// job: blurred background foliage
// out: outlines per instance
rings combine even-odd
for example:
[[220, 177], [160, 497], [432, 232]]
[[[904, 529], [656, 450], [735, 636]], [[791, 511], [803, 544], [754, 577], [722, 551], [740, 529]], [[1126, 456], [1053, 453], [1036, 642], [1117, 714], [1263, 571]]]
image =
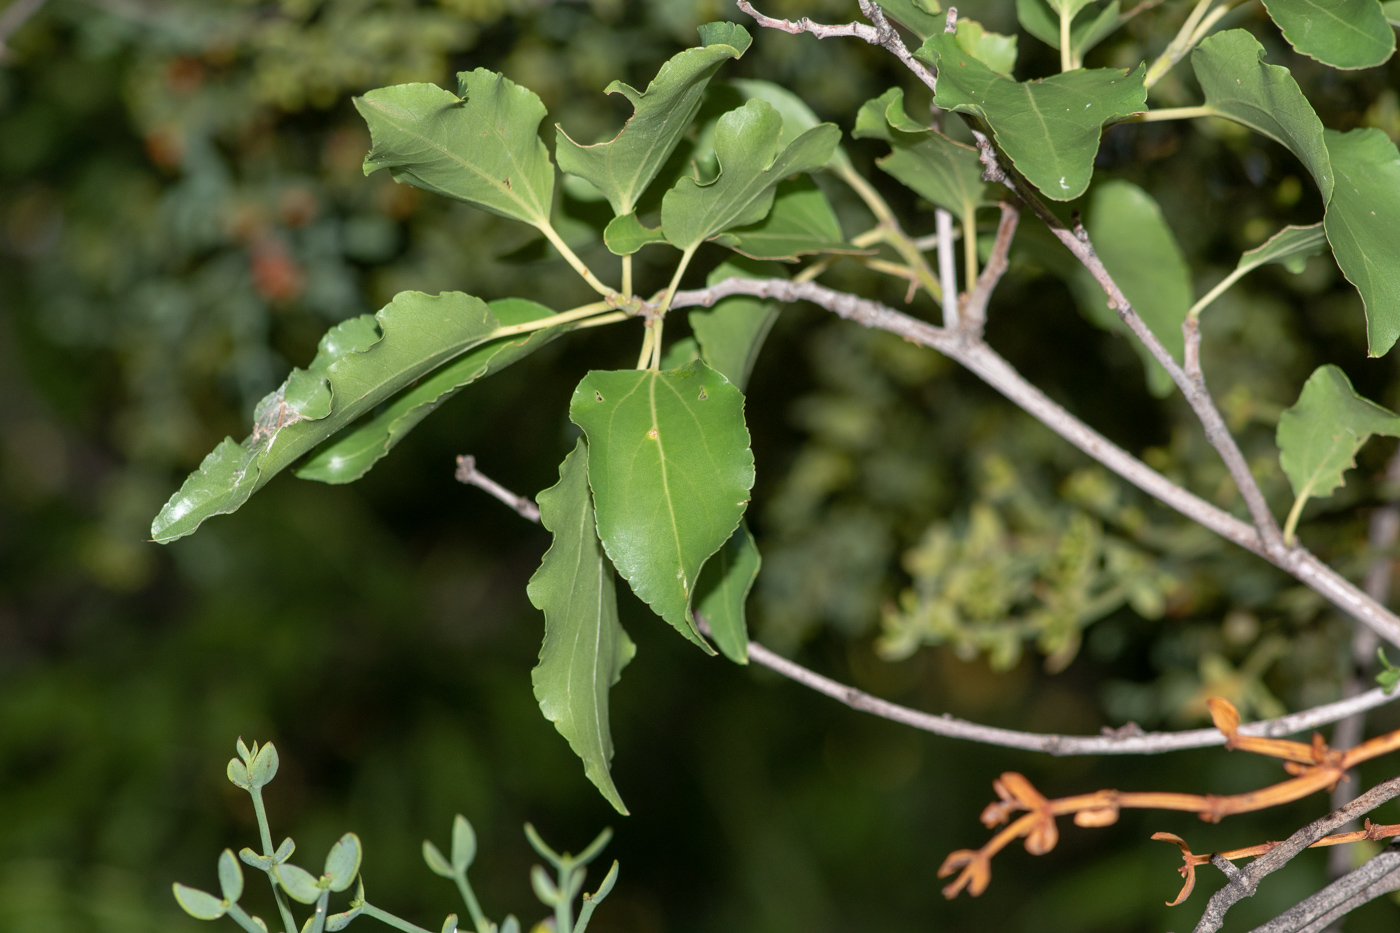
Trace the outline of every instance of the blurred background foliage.
[[[0, 929], [22, 933], [192, 930], [168, 893], [171, 879], [209, 887], [218, 849], [253, 841], [248, 802], [221, 777], [236, 736], [278, 742], [284, 766], [269, 795], [273, 825], [318, 852], [348, 828], [363, 836], [370, 897], [428, 924], [451, 908], [453, 892], [420, 865], [419, 839], [445, 840], [454, 811], [468, 814], [483, 837], [476, 882], [489, 913], [531, 912], [521, 822], [530, 818], [555, 845], [577, 848], [612, 822], [622, 881], [593, 923], [604, 931], [1162, 930], [1194, 923], [1206, 894], [1174, 910], [1176, 849], [1144, 841], [1155, 829], [1181, 833], [1199, 851], [1279, 838], [1326, 809], [1321, 798], [1211, 827], [1184, 815], [1131, 813], [1110, 830], [1067, 830], [1052, 856], [1002, 855], [988, 896], [945, 903], [932, 874], [946, 852], [986, 838], [976, 818], [1001, 770], [1022, 770], [1049, 795], [1115, 787], [1233, 792], [1279, 780], [1278, 766], [1213, 750], [1146, 760], [1061, 760], [958, 744], [859, 715], [771, 676], [704, 658], [624, 600], [639, 655], [613, 694], [617, 783], [635, 815], [617, 820], [533, 701], [528, 678], [543, 626], [523, 594], [547, 536], [451, 476], [453, 454], [474, 453], [486, 473], [525, 493], [549, 486], [568, 446], [567, 397], [586, 368], [631, 365], [635, 335], [587, 331], [462, 394], [358, 485], [332, 488], [282, 477], [240, 512], [165, 550], [146, 542], [149, 519], [182, 476], [226, 433], [242, 437], [253, 403], [309, 357], [327, 324], [377, 308], [401, 288], [529, 297], [563, 309], [587, 299], [583, 285], [512, 223], [360, 173], [368, 138], [349, 97], [387, 82], [436, 81], [483, 64], [535, 89], [575, 139], [604, 137], [627, 113], [600, 90], [615, 77], [640, 86], [708, 20], [740, 17], [718, 0], [53, 0], [13, 38], [0, 74], [0, 900]], [[750, 608], [757, 638], [824, 671], [894, 700], [1011, 727], [1083, 733], [1133, 720], [1148, 728], [1200, 723], [1207, 695], [1226, 695], [1255, 717], [1334, 699], [1353, 674], [1349, 622], [1289, 578], [1144, 499], [944, 359], [805, 307], [782, 315], [751, 382], [749, 414], [760, 472], [752, 518], [766, 562]], [[1150, 464], [1228, 508], [1240, 509], [1229, 481], [1180, 398], [1154, 399], [1134, 350], [1079, 314], [1059, 257], [1028, 221], [991, 313], [990, 340], [1042, 388]], [[1205, 371], [1280, 515], [1290, 500], [1272, 443], [1274, 423], [1317, 363], [1339, 362], [1363, 394], [1396, 407], [1400, 386], [1392, 359], [1366, 360], [1361, 302], [1324, 255], [1296, 276], [1272, 266], [1253, 275], [1205, 315]], [[1133, 181], [1158, 198], [1203, 290], [1283, 223], [1317, 221], [1321, 205], [1287, 151], [1235, 128], [1201, 122], [1116, 126], [1105, 135], [1098, 175]], [[778, 81], [847, 130], [860, 103], [899, 82], [916, 110], [927, 98], [868, 46], [767, 33], [724, 74]], [[1329, 127], [1377, 126], [1400, 138], [1399, 66], [1340, 73], [1295, 56], [1253, 5], [1235, 17], [1292, 69]], [[1371, 444], [1346, 490], [1312, 507], [1303, 538], [1353, 579], [1376, 557], [1365, 548], [1368, 514], [1397, 492], [1380, 481], [1393, 441]], [[1168, 0], [1090, 54], [1089, 65], [1133, 65], [1165, 44], [1185, 10]], [[1311, 852], [1231, 914], [1235, 927], [1266, 919], [1324, 881], [1324, 857]], [[870, 166], [879, 146], [845, 143], [917, 235], [932, 230], [932, 213]], [[846, 0], [768, 0], [765, 12], [835, 21], [856, 15]], [[902, 288], [846, 261], [831, 282], [900, 305]], [[584, 257], [611, 269], [582, 202], [563, 201]], [[1018, 78], [1050, 73], [1056, 53], [1023, 34]], [[1013, 3], [973, 0], [961, 12], [1014, 33]], [[1384, 900], [1348, 918], [1349, 929], [1394, 929], [1397, 906]], [[1161, 106], [1195, 102], [1185, 66], [1157, 88]], [[858, 201], [827, 184], [850, 236], [869, 223]], [[639, 256], [643, 292], [668, 271]], [[1379, 712], [1370, 729], [1400, 727], [1400, 714]], [[1367, 782], [1394, 771], [1385, 759], [1366, 769]]]

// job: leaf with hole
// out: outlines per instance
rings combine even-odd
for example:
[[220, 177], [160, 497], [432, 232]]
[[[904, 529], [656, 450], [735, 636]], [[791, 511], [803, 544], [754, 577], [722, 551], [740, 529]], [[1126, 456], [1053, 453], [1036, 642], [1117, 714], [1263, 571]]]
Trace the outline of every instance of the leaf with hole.
[[754, 480], [754, 462], [743, 414], [744, 397], [737, 387], [699, 360], [675, 371], [594, 371], [585, 376], [573, 395], [569, 415], [588, 437], [588, 478], [594, 494], [599, 537], [614, 566], [645, 603], [696, 644], [710, 650], [695, 628], [690, 605], [701, 567], [731, 536], [745, 510]]
[[999, 146], [1028, 181], [1053, 200], [1068, 201], [1081, 196], [1089, 185], [1103, 125], [1146, 110], [1145, 65], [1130, 73], [1111, 69], [1077, 70], [1023, 83], [1001, 76], [962, 49], [953, 35], [938, 34], [926, 42], [918, 53], [940, 69], [935, 103], [942, 108], [979, 116], [987, 122]]
[[1379, 0], [1263, 0], [1267, 12], [1296, 51], [1337, 69], [1365, 69], [1383, 64], [1395, 52], [1395, 36]]
[[[1181, 325], [1193, 301], [1192, 276], [1183, 254], [1156, 201], [1142, 189], [1128, 182], [1115, 180], [1097, 184], [1092, 193], [1087, 229], [1101, 261], [1144, 322], [1179, 362], [1185, 345]], [[1083, 267], [1077, 267], [1072, 285], [1080, 307], [1089, 319], [1104, 329], [1124, 334], [1143, 360], [1150, 392], [1159, 397], [1169, 395], [1175, 386], [1170, 377], [1109, 306], [1102, 288]]]
[[545, 613], [545, 634], [537, 665], [531, 674], [535, 697], [546, 719], [553, 723], [585, 765], [585, 774], [620, 813], [628, 813], [609, 773], [613, 750], [609, 721], [609, 692], [636, 649], [618, 620], [613, 567], [600, 544], [589, 482], [589, 448], [582, 438], [561, 465], [559, 483], [537, 496], [542, 525], [553, 534], [553, 542], [526, 588], [532, 604]]
[[709, 81], [724, 62], [741, 57], [752, 41], [746, 30], [735, 23], [717, 22], [700, 26], [702, 46], [681, 52], [665, 63], [643, 93], [618, 80], [608, 86], [605, 93], [622, 95], [633, 105], [634, 113], [613, 139], [588, 146], [579, 145], [560, 128], [555, 151], [561, 170], [586, 179], [605, 195], [618, 217], [633, 213], [642, 195], [681, 140], [699, 110]]
[[407, 84], [373, 90], [353, 102], [370, 128], [373, 145], [363, 164], [366, 175], [386, 167], [397, 180], [461, 201], [496, 214], [542, 227], [548, 226], [553, 196], [554, 169], [537, 127], [547, 112], [536, 94], [497, 73], [479, 68], [458, 74], [459, 88], [457, 95], [430, 83]]
[[[485, 343], [438, 370], [389, 402], [387, 406], [358, 425], [319, 447], [295, 473], [298, 478], [334, 484], [350, 483], [361, 478], [423, 420], [469, 384], [496, 373], [573, 329], [574, 324], [565, 324]], [[501, 326], [510, 326], [532, 322], [555, 314], [551, 309], [532, 301], [510, 298], [490, 302], [488, 307]]]
[[968, 217], [978, 207], [988, 203], [986, 184], [982, 180], [983, 169], [977, 151], [909, 118], [904, 108], [902, 90], [894, 87], [879, 97], [866, 102], [858, 113], [853, 135], [857, 138], [878, 138], [890, 143], [891, 153], [875, 161], [881, 169], [932, 203], [950, 211], [959, 218]]
[[[263, 399], [257, 408], [253, 433], [241, 444], [226, 438], [204, 461], [160, 511], [152, 526], [152, 538], [164, 544], [194, 532], [205, 519], [237, 510], [251, 495], [296, 460], [414, 382], [489, 339], [500, 324], [484, 301], [457, 291], [431, 296], [418, 292], [403, 292], [373, 317], [366, 315], [339, 324], [322, 338], [317, 355], [308, 370], [295, 370], [283, 386]], [[304, 388], [313, 382], [321, 388], [313, 392]]]
[[1306, 383], [1296, 403], [1280, 415], [1276, 435], [1281, 465], [1298, 500], [1327, 497], [1345, 483], [1345, 471], [1355, 466], [1354, 455], [1373, 434], [1400, 436], [1400, 416], [1358, 395], [1344, 373], [1337, 366], [1325, 365], [1315, 370]]
[[1376, 357], [1391, 350], [1400, 334], [1400, 150], [1381, 130], [1370, 128], [1341, 133], [1327, 129], [1325, 139], [1336, 181], [1323, 224], [1339, 267], [1360, 294], [1365, 306], [1369, 354]]
[[798, 177], [779, 183], [776, 189], [772, 209], [764, 219], [755, 224], [733, 229], [716, 237], [714, 241], [752, 259], [796, 261], [799, 256], [817, 253], [849, 254], [863, 252], [844, 240], [836, 214], [820, 189], [809, 177]]
[[720, 117], [715, 132], [715, 152], [721, 170], [717, 178], [704, 184], [689, 176], [681, 178], [662, 200], [662, 229], [670, 243], [690, 253], [708, 238], [731, 228], [753, 224], [765, 218], [772, 204], [776, 185], [789, 176], [822, 168], [831, 158], [841, 134], [833, 124], [822, 124], [803, 133], [779, 152], [778, 144], [783, 131], [784, 119], [769, 103], [754, 99]]

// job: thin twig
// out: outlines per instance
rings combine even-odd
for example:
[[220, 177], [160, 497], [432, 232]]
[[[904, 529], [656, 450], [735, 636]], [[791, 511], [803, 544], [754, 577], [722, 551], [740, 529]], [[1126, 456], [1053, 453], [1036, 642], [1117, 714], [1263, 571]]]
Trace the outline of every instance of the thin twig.
[[[1349, 912], [1382, 895], [1400, 888], [1400, 847], [1393, 843], [1387, 849], [1318, 892], [1267, 923], [1256, 928], [1252, 933], [1320, 933]], [[1347, 853], [1339, 847], [1331, 851]]]
[[750, 0], [737, 0], [737, 7], [756, 21], [759, 26], [774, 29], [796, 35], [809, 33], [820, 39], [839, 37], [857, 37], [872, 45], [882, 46], [896, 55], [907, 68], [932, 90], [936, 90], [936, 76], [924, 65], [915, 59], [894, 28], [888, 21], [879, 6], [869, 0], [859, 0], [861, 11], [873, 24], [850, 23], [835, 25], [822, 24], [805, 17], [795, 21], [770, 17], [758, 12]]
[[[991, 745], [1046, 753], [1054, 756], [1154, 754], [1224, 745], [1227, 737], [1215, 728], [1156, 733], [1145, 733], [1133, 726], [1096, 736], [1075, 736], [1024, 732], [980, 725], [945, 714], [935, 715], [895, 704], [828, 678], [779, 655], [756, 642], [748, 642], [748, 656], [754, 662], [855, 709], [934, 734]], [[1378, 688], [1361, 695], [1278, 718], [1239, 727], [1242, 735], [1276, 738], [1306, 731], [1341, 719], [1359, 710], [1370, 709], [1400, 699], [1400, 694], [1388, 695]]]
[[11, 53], [8, 47], [8, 42], [12, 35], [39, 11], [47, 0], [14, 0], [0, 15], [0, 62], [7, 61]]
[[1293, 549], [1286, 545], [1278, 525], [1244, 457], [1211, 397], [1198, 363], [1199, 330], [1190, 319], [1182, 325], [1188, 347], [1186, 359], [1193, 365], [1191, 373], [1182, 367], [1140, 317], [1098, 257], [1087, 232], [1077, 221], [1072, 228], [1066, 226], [1016, 173], [1001, 169], [995, 149], [985, 135], [976, 133], [980, 156], [989, 176], [993, 176], [1007, 186], [1035, 213], [1091, 274], [1107, 296], [1108, 304], [1169, 375], [1181, 391], [1202, 425], [1206, 438], [1217, 451], [1240, 492], [1264, 547], [1271, 560], [1286, 569], [1294, 558]]
[[993, 247], [986, 266], [974, 285], [970, 287], [962, 312], [962, 326], [970, 333], [980, 338], [985, 326], [987, 308], [991, 295], [1008, 267], [1008, 254], [1019, 221], [1019, 211], [1015, 205], [1003, 201], [1000, 205], [1002, 213]]
[[539, 509], [530, 498], [515, 494], [478, 471], [474, 456], [462, 455], [457, 457], [455, 477], [458, 481], [468, 485], [472, 485], [482, 489], [510, 507], [523, 517], [537, 524], [540, 520]]
[[730, 278], [705, 289], [677, 292], [672, 307], [709, 306], [729, 295], [741, 294], [790, 302], [805, 299], [864, 326], [885, 330], [938, 351], [966, 367], [1027, 412], [1104, 466], [1199, 524], [1270, 561], [1322, 595], [1347, 614], [1375, 629], [1384, 638], [1400, 646], [1400, 619], [1303, 548], [1293, 547], [1281, 555], [1266, 548], [1257, 529], [1167, 479], [1069, 413], [1029, 382], [986, 343], [963, 331], [955, 332], [910, 317], [879, 302], [837, 291], [809, 281], [800, 283], [779, 279]]
[[1194, 933], [1214, 933], [1219, 930], [1229, 909], [1240, 900], [1253, 895], [1262, 879], [1285, 865], [1301, 852], [1339, 827], [1371, 811], [1400, 794], [1400, 777], [1396, 777], [1373, 788], [1345, 806], [1297, 831], [1269, 852], [1251, 863], [1212, 896], [1203, 915], [1195, 928]]

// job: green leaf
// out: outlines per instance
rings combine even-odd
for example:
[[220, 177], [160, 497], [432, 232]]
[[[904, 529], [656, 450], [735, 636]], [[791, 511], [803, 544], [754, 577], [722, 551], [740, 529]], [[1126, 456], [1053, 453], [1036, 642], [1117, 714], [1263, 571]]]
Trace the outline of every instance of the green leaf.
[[[163, 508], [152, 525], [152, 538], [163, 544], [194, 532], [205, 519], [237, 510], [258, 489], [301, 456], [419, 378], [487, 340], [500, 323], [482, 300], [455, 291], [434, 297], [418, 292], [403, 292], [373, 317], [366, 315], [338, 325], [323, 337], [318, 354], [307, 371], [295, 371], [284, 386], [266, 397], [256, 409], [254, 431], [241, 445], [227, 438], [204, 461]], [[330, 410], [300, 407], [291, 399], [293, 388], [318, 379], [330, 391]]]
[[536, 94], [494, 72], [481, 68], [458, 74], [459, 90], [457, 96], [433, 84], [407, 84], [373, 90], [354, 102], [370, 129], [373, 145], [363, 164], [366, 175], [387, 167], [396, 180], [465, 202], [489, 212], [542, 227], [548, 225], [553, 194], [554, 173], [547, 149], [538, 136], [538, 125], [547, 112]]
[[692, 336], [682, 338], [671, 343], [663, 354], [660, 368], [664, 370], [677, 369], [701, 357], [697, 340]]
[[704, 617], [709, 626], [712, 639], [726, 657], [739, 664], [747, 664], [748, 633], [745, 607], [746, 601], [760, 568], [761, 561], [756, 544], [746, 525], [742, 522], [724, 546], [705, 563], [696, 588], [696, 612]]
[[592, 894], [585, 894], [580, 909], [573, 933], [585, 933], [593, 912], [614, 888], [619, 872], [619, 864], [615, 859], [596, 892]]
[[961, 49], [954, 36], [940, 33], [924, 44], [918, 52], [940, 69], [935, 102], [937, 106], [982, 117], [990, 127], [998, 144], [1028, 181], [1054, 200], [1067, 201], [1081, 196], [1088, 187], [1104, 124], [1145, 110], [1144, 65], [1131, 73], [1110, 69], [1077, 70], [1022, 84], [997, 74]]
[[634, 114], [612, 140], [582, 147], [559, 128], [555, 152], [562, 170], [587, 179], [606, 196], [617, 216], [632, 214], [641, 196], [680, 141], [699, 110], [707, 84], [724, 61], [741, 57], [752, 41], [742, 26], [730, 23], [713, 23], [700, 27], [702, 46], [679, 53], [664, 65], [643, 93], [618, 80], [609, 85], [605, 93], [620, 93], [634, 106]]
[[1383, 13], [1389, 23], [1393, 26], [1400, 26], [1400, 0], [1387, 0], [1382, 5]]
[[756, 223], [769, 213], [777, 183], [794, 174], [816, 170], [828, 163], [841, 134], [833, 124], [822, 124], [804, 133], [779, 152], [778, 143], [783, 130], [783, 118], [772, 106], [761, 100], [752, 100], [719, 118], [715, 134], [715, 150], [721, 173], [713, 181], [703, 184], [686, 175], [662, 198], [662, 228], [669, 242], [685, 251], [693, 251], [701, 242], [730, 228]]
[[876, 161], [881, 169], [929, 201], [952, 212], [959, 218], [966, 217], [978, 206], [989, 203], [982, 177], [983, 170], [977, 151], [909, 118], [904, 110], [902, 89], [892, 88], [879, 97], [869, 101], [859, 110], [853, 136], [860, 138], [872, 137], [885, 140], [891, 144], [891, 154]]
[[324, 874], [329, 880], [329, 890], [339, 892], [347, 889], [359, 872], [362, 856], [362, 849], [360, 841], [355, 833], [346, 833], [333, 845], [325, 861]]
[[458, 918], [456, 914], [449, 914], [445, 919], [441, 929], [441, 933], [457, 933], [458, 927]]
[[942, 9], [937, 0], [878, 0], [877, 4], [889, 18], [918, 36], [921, 40], [942, 31], [945, 27], [945, 18], [941, 15]]
[[452, 838], [452, 866], [457, 872], [465, 873], [474, 861], [477, 849], [477, 842], [474, 830], [470, 822], [460, 814], [454, 816]]
[[706, 650], [710, 650], [695, 628], [689, 605], [702, 564], [725, 543], [740, 522], [754, 481], [754, 462], [743, 414], [744, 397], [736, 386], [698, 360], [677, 371], [592, 371], [581, 381], [572, 398], [569, 415], [588, 435], [588, 478], [594, 494], [598, 532], [609, 558], [637, 595], [669, 623]]
[[231, 903], [236, 902], [240, 899], [244, 888], [244, 878], [237, 858], [230, 849], [225, 849], [221, 854], [218, 861], [218, 876], [222, 895], [225, 900]]
[[714, 241], [753, 259], [796, 261], [799, 256], [814, 253], [855, 253], [862, 252], [843, 239], [838, 219], [823, 193], [809, 177], [799, 177], [778, 183], [772, 208], [767, 217], [755, 224], [733, 229], [716, 237]]
[[1357, 129], [1343, 134], [1328, 129], [1325, 138], [1336, 183], [1326, 213], [1324, 226], [1338, 264], [1347, 279], [1357, 287], [1366, 310], [1369, 356], [1379, 356], [1392, 348], [1400, 334], [1400, 151], [1382, 131], [1375, 129]]
[[532, 604], [545, 613], [545, 635], [537, 665], [531, 674], [535, 697], [545, 717], [554, 724], [584, 764], [586, 775], [620, 813], [628, 813], [612, 780], [609, 767], [614, 752], [609, 727], [609, 691], [636, 650], [618, 621], [613, 568], [599, 543], [597, 522], [589, 489], [589, 448], [582, 438], [560, 467], [560, 482], [537, 496], [542, 523], [553, 535], [553, 543], [526, 588]]
[[1383, 648], [1378, 647], [1377, 651], [1378, 659], [1383, 669], [1376, 677], [1376, 682], [1387, 695], [1394, 692], [1395, 688], [1400, 684], [1400, 668], [1391, 663], [1385, 653]]
[[547, 906], [553, 907], [560, 903], [563, 898], [563, 894], [543, 866], [535, 865], [531, 871], [530, 877], [533, 890], [538, 899]]
[[280, 762], [277, 750], [272, 742], [267, 742], [258, 752], [254, 759], [248, 767], [248, 781], [252, 787], [264, 787], [274, 779], [279, 767]]
[[666, 239], [659, 227], [655, 229], [644, 226], [633, 212], [614, 217], [605, 228], [603, 236], [605, 245], [614, 255], [624, 256], [633, 254], [644, 246], [654, 243], [665, 243]]
[[456, 874], [453, 867], [434, 844], [429, 840], [424, 840], [421, 849], [424, 862], [433, 873], [446, 878], [453, 878]]
[[228, 903], [204, 891], [175, 883], [172, 887], [175, 898], [183, 910], [195, 919], [212, 920], [222, 917], [228, 910]]
[[[1192, 277], [1187, 263], [1155, 200], [1140, 188], [1128, 182], [1115, 180], [1097, 184], [1092, 194], [1087, 228], [1100, 259], [1144, 322], [1178, 361], [1183, 357], [1184, 343], [1181, 325], [1193, 301]], [[1081, 308], [1099, 327], [1125, 334], [1142, 358], [1151, 392], [1162, 398], [1175, 387], [1168, 374], [1139, 341], [1132, 337], [1116, 313], [1109, 309], [1103, 290], [1087, 271], [1079, 267], [1073, 285]]]
[[1192, 55], [1192, 65], [1205, 96], [1206, 104], [1218, 113], [1273, 139], [1291, 150], [1309, 170], [1318, 185], [1325, 204], [1332, 198], [1333, 178], [1321, 122], [1286, 68], [1263, 63], [1264, 48], [1245, 30], [1233, 29], [1206, 38]]
[[[741, 391], [745, 390], [759, 351], [779, 312], [778, 304], [749, 296], [729, 296], [708, 309], [699, 308], [691, 311], [688, 320], [700, 348], [700, 356], [709, 367], [722, 375]], [[768, 277], [737, 263], [726, 262], [714, 269], [707, 278], [707, 285], [712, 285], [731, 277]]]
[[241, 761], [235, 758], [229, 760], [226, 770], [226, 774], [231, 783], [241, 788], [246, 789], [250, 787], [248, 780], [247, 766]]
[[318, 879], [307, 871], [293, 864], [284, 864], [275, 868], [273, 872], [282, 887], [290, 897], [304, 904], [313, 904], [320, 896], [323, 889]]
[[1296, 274], [1302, 272], [1307, 258], [1321, 253], [1327, 245], [1322, 223], [1305, 226], [1286, 226], [1262, 245], [1242, 254], [1235, 272], [1243, 274], [1267, 264], [1276, 263], [1283, 264], [1288, 271]]
[[1045, 0], [1058, 17], [1067, 15], [1072, 19], [1094, 0]]
[[[778, 141], [779, 149], [784, 148], [802, 134], [820, 125], [821, 121], [802, 99], [787, 89], [768, 81], [753, 79], [733, 79], [725, 83], [745, 100], [754, 99], [761, 100], [771, 105], [783, 119], [783, 128]], [[850, 160], [843, 147], [837, 144], [826, 167], [839, 171], [851, 168]]]
[[1297, 52], [1338, 69], [1362, 69], [1382, 65], [1395, 52], [1395, 36], [1379, 0], [1265, 0], [1264, 6], [1285, 37]]
[[[1123, 24], [1119, 0], [1113, 1], [1101, 10], [1090, 4], [1083, 7], [1071, 22], [1071, 52], [1080, 58]], [[1020, 23], [1030, 34], [1055, 49], [1059, 50], [1060, 42], [1058, 17], [1053, 16], [1043, 0], [1016, 0], [1017, 15]]]
[[[573, 329], [574, 325], [566, 324], [483, 344], [419, 382], [393, 400], [381, 411], [318, 448], [295, 473], [298, 478], [334, 484], [350, 483], [361, 478], [426, 417], [469, 384], [498, 372]], [[555, 314], [551, 309], [532, 301], [510, 298], [490, 302], [488, 307], [501, 325], [509, 326], [535, 321]]]
[[1354, 466], [1354, 455], [1373, 434], [1400, 436], [1400, 416], [1356, 394], [1346, 375], [1336, 366], [1324, 365], [1313, 372], [1295, 404], [1280, 415], [1276, 436], [1282, 466], [1298, 499], [1327, 497], [1344, 484], [1344, 471]]
[[958, 45], [965, 52], [982, 62], [993, 71], [1003, 76], [1010, 77], [1014, 68], [1017, 56], [1017, 37], [1004, 35], [988, 31], [978, 22], [961, 18], [956, 25], [956, 37]]

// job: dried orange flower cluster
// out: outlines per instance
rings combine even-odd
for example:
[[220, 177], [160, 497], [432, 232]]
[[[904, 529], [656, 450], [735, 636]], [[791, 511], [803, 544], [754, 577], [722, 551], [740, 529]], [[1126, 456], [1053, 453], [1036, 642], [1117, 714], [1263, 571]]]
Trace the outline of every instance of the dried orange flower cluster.
[[[1201, 795], [1166, 792], [1124, 792], [1108, 790], [1051, 800], [1041, 795], [1021, 773], [1005, 772], [992, 785], [999, 799], [986, 807], [979, 819], [988, 829], [1012, 821], [979, 849], [950, 852], [938, 872], [939, 878], [959, 873], [942, 891], [950, 899], [965, 889], [973, 896], [980, 895], [990, 883], [992, 856], [1022, 836], [1027, 853], [1041, 855], [1053, 850], [1059, 839], [1056, 817], [1073, 814], [1076, 826], [1099, 827], [1115, 824], [1123, 808], [1172, 810], [1198, 813], [1203, 820], [1214, 823], [1229, 815], [1259, 810], [1292, 802], [1318, 791], [1335, 787], [1355, 765], [1400, 748], [1400, 730], [1374, 738], [1347, 750], [1332, 750], [1317, 733], [1309, 743], [1242, 735], [1238, 732], [1240, 718], [1237, 709], [1227, 700], [1213, 697], [1208, 703], [1215, 726], [1226, 736], [1226, 749], [1236, 749], [1282, 759], [1291, 779], [1256, 791], [1233, 795]], [[1219, 853], [1193, 854], [1178, 836], [1159, 832], [1151, 838], [1177, 843], [1183, 851], [1185, 886], [1169, 907], [1183, 902], [1195, 885], [1194, 867], [1209, 862], [1214, 854], [1233, 859], [1263, 855], [1277, 843], [1271, 843]], [[1313, 845], [1324, 846], [1400, 835], [1400, 825], [1367, 824], [1365, 830], [1326, 837]], [[1025, 814], [1011, 821], [1012, 815], [1022, 810]]]

